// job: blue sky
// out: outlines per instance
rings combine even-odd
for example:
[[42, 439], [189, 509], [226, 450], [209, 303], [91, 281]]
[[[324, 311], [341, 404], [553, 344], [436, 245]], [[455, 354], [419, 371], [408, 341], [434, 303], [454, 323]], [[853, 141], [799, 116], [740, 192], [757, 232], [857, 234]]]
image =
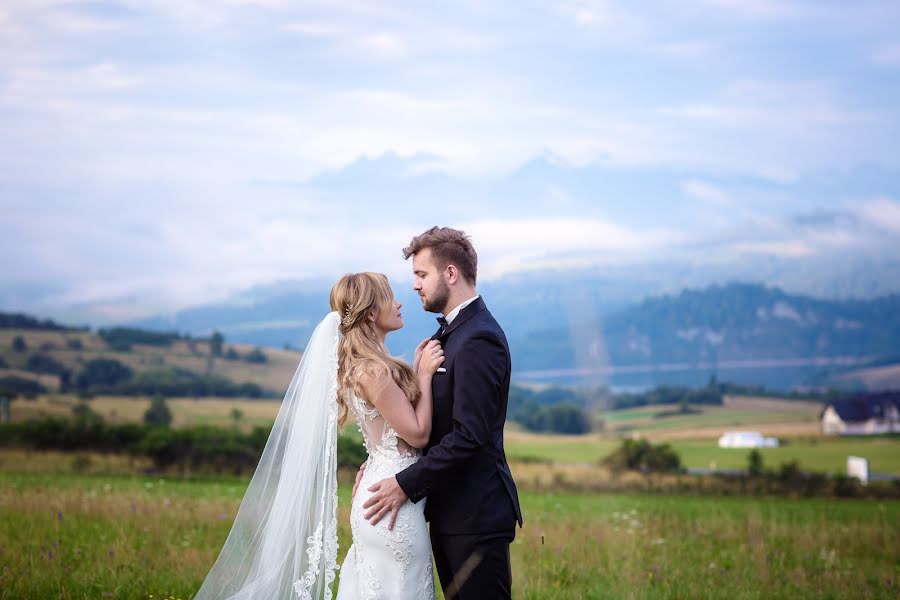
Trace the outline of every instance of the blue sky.
[[646, 265], [669, 260], [703, 269], [788, 262], [796, 272], [839, 287], [851, 271], [864, 283], [847, 283], [846, 292], [900, 290], [900, 284], [883, 281], [900, 259], [900, 5], [892, 1], [859, 2], [722, 0], [623, 2], [418, 3], [158, 0], [114, 2], [17, 1], [0, 4], [0, 253], [0, 306], [51, 313], [73, 306], [100, 320], [120, 319], [224, 298], [250, 286], [285, 279], [335, 276], [347, 270], [380, 270], [402, 279], [408, 269], [398, 251], [412, 235], [438, 222], [467, 229], [476, 241], [484, 278], [544, 268]]

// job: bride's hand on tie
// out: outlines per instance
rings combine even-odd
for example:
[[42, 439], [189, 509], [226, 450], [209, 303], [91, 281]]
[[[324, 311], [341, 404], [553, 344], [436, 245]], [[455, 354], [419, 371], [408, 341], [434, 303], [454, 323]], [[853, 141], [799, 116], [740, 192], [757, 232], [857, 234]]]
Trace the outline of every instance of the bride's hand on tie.
[[426, 374], [430, 376], [434, 375], [439, 367], [444, 361], [444, 352], [439, 341], [435, 340], [430, 340], [422, 350], [420, 358], [420, 369], [419, 376]]
[[413, 369], [414, 373], [418, 373], [419, 366], [422, 353], [425, 348], [431, 340], [428, 338], [424, 338], [417, 346], [414, 352], [414, 356]]

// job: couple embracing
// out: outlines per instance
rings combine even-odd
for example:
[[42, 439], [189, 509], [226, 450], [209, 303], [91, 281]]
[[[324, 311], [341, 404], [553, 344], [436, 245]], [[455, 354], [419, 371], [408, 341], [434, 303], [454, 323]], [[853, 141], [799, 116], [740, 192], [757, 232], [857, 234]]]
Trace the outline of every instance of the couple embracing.
[[[477, 255], [468, 237], [459, 230], [434, 227], [414, 238], [402, 254], [412, 259], [414, 286], [426, 311], [441, 314], [437, 333], [417, 345], [412, 366], [388, 354], [384, 336], [403, 326], [400, 308], [384, 275], [373, 273], [346, 274], [331, 289], [331, 311], [315, 329], [288, 390], [223, 549], [195, 598], [205, 600], [310, 599], [331, 598], [331, 585], [339, 568], [338, 599], [433, 600], [432, 552], [445, 597], [459, 600], [511, 598], [511, 575], [509, 547], [522, 520], [516, 489], [502, 447], [510, 378], [510, 357], [505, 335], [476, 291]], [[350, 509], [352, 544], [342, 565], [337, 566], [337, 431], [352, 414], [363, 434], [368, 457], [357, 476]]]

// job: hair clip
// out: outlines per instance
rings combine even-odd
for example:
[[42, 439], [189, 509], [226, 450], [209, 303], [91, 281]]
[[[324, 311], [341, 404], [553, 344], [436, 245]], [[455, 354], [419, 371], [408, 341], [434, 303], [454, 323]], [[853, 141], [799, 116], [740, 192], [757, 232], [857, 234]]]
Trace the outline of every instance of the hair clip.
[[342, 322], [345, 326], [349, 320], [353, 306], [353, 304], [347, 304], [342, 321]]

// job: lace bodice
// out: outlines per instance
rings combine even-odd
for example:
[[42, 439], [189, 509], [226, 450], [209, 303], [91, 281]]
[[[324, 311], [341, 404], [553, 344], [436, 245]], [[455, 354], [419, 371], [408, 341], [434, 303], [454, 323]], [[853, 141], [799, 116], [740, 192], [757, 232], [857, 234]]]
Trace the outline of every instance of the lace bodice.
[[352, 392], [347, 392], [348, 404], [356, 417], [358, 426], [363, 436], [365, 447], [370, 458], [380, 457], [395, 460], [419, 458], [420, 450], [412, 447], [399, 437], [394, 429], [384, 418], [375, 406]]
[[426, 497], [415, 504], [408, 500], [399, 508], [393, 529], [388, 529], [388, 518], [382, 519], [374, 526], [363, 517], [367, 510], [362, 507], [372, 494], [369, 487], [382, 480], [392, 476], [419, 460], [420, 451], [409, 446], [371, 403], [350, 392], [346, 396], [348, 405], [356, 417], [368, 455], [367, 465], [352, 503], [350, 514], [352, 544], [341, 567], [341, 577], [337, 600], [434, 600], [435, 596], [429, 534], [424, 515]]

